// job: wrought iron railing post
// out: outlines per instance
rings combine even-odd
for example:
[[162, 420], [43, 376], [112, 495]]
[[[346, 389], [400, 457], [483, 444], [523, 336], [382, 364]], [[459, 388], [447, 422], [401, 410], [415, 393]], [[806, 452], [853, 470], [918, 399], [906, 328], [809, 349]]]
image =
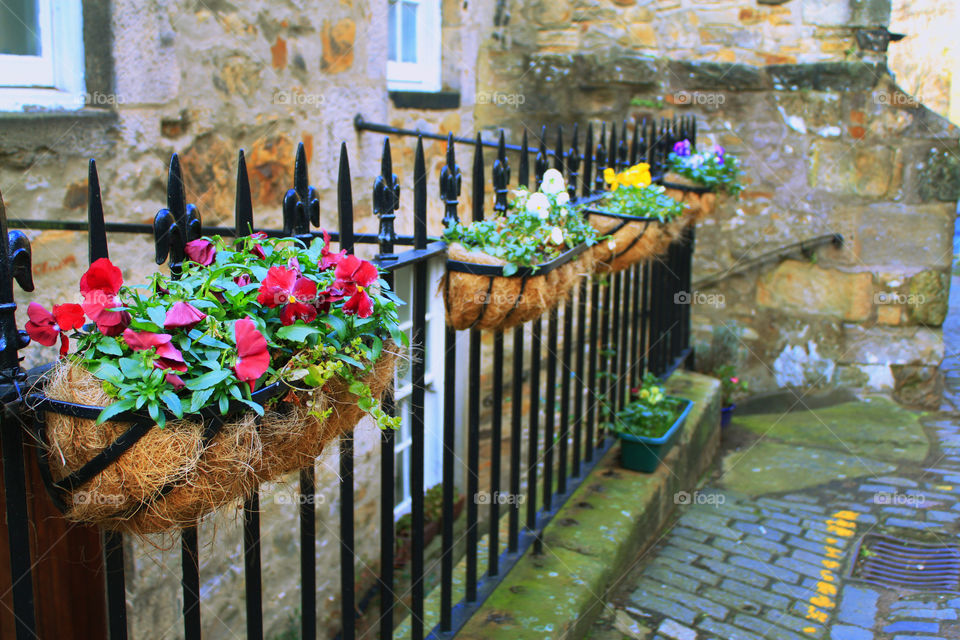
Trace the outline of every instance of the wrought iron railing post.
[[169, 164], [167, 188], [167, 207], [157, 212], [154, 221], [154, 234], [156, 253], [156, 264], [161, 264], [169, 258], [168, 264], [172, 277], [179, 277], [185, 257], [185, 247], [188, 242], [200, 238], [202, 234], [201, 216], [195, 205], [187, 203], [179, 157], [174, 153]]
[[[355, 640], [356, 597], [355, 590], [355, 539], [354, 516], [354, 439], [352, 434], [345, 434], [340, 437], [340, 538], [341, 574], [341, 640]], [[340, 171], [338, 177], [338, 212], [340, 231], [340, 248], [350, 254], [354, 253], [354, 214], [351, 181], [346, 145], [342, 143], [340, 153]], [[316, 637], [315, 594], [315, 554], [310, 552], [311, 586], [312, 628], [308, 634], [304, 624], [304, 638]], [[309, 542], [312, 551], [315, 540], [315, 532], [311, 530], [312, 535]], [[310, 514], [313, 529], [313, 508]], [[310, 466], [311, 475], [314, 469]], [[302, 484], [305, 478], [301, 475]]]
[[[18, 408], [20, 403], [19, 391], [3, 398], [4, 408], [0, 423], [0, 444], [2, 448], [5, 497], [13, 604], [14, 624], [17, 640], [27, 640], [37, 637], [30, 539], [30, 527], [27, 496], [22, 426], [18, 420], [12, 420], [11, 408]], [[0, 193], [0, 379], [14, 390], [23, 382], [23, 373], [19, 365], [18, 351], [30, 343], [26, 335], [17, 329], [15, 316], [16, 308], [13, 285], [14, 280], [26, 291], [33, 291], [30, 244], [25, 235], [18, 231], [8, 231], [3, 199]]]
[[[442, 483], [442, 498], [444, 518], [442, 522], [441, 597], [440, 627], [442, 631], [452, 631], [452, 590], [454, 551], [454, 525], [452, 516], [454, 508], [454, 463], [457, 425], [456, 400], [456, 331], [448, 325], [445, 329], [444, 352], [444, 393]], [[447, 228], [458, 222], [457, 210], [462, 182], [460, 170], [456, 163], [453, 138], [451, 133], [447, 138], [446, 163], [441, 171], [440, 182], [440, 192], [445, 210], [443, 222]]]
[[[380, 532], [380, 593], [381, 629], [393, 620], [394, 595], [393, 591], [394, 529], [395, 430], [387, 429], [381, 432], [381, 453], [380, 476], [381, 487]], [[382, 268], [386, 262], [395, 261], [394, 244], [396, 238], [394, 222], [400, 202], [400, 184], [393, 170], [389, 138], [385, 138], [381, 158], [381, 173], [375, 180], [372, 193], [373, 211], [379, 220], [377, 260]], [[413, 531], [413, 547], [422, 546], [422, 524], [416, 517], [422, 514], [423, 492], [411, 488], [414, 524]], [[384, 413], [392, 416], [395, 412], [393, 384], [389, 384], [382, 397], [381, 404]], [[391, 270], [381, 276], [390, 288], [394, 290], [395, 278]]]
[[[411, 607], [412, 637], [417, 640], [424, 636], [424, 541], [423, 537], [424, 521], [424, 493], [426, 364], [424, 358], [426, 342], [426, 327], [428, 276], [427, 263], [421, 259], [414, 266], [412, 305], [412, 348], [415, 356], [411, 365], [412, 388], [411, 399], [411, 485], [413, 532], [411, 562], [411, 580], [412, 602]], [[427, 246], [427, 177], [422, 138], [418, 137], [414, 165], [413, 205], [414, 221], [414, 250], [425, 250]], [[381, 640], [390, 640], [393, 635], [393, 627], [385, 622], [390, 618], [381, 603]], [[442, 521], [452, 520], [452, 514], [443, 510]]]

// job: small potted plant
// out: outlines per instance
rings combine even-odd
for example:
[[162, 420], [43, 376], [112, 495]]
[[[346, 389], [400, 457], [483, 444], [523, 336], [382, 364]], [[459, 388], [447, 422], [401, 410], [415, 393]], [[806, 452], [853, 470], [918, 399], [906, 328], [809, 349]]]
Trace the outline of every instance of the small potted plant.
[[748, 385], [746, 381], [738, 377], [734, 366], [729, 364], [717, 366], [712, 375], [720, 380], [721, 384], [722, 407], [721, 412], [721, 427], [729, 426], [734, 411], [736, 407], [735, 400], [746, 393], [748, 389]]
[[668, 158], [667, 171], [662, 181], [670, 196], [685, 203], [696, 220], [709, 215], [715, 210], [717, 193], [738, 197], [742, 189], [739, 179], [739, 160], [717, 144], [708, 151], [696, 152], [688, 139], [675, 144]]
[[609, 238], [598, 243], [593, 250], [598, 271], [620, 271], [640, 261], [662, 254], [672, 241], [678, 237], [687, 221], [682, 218], [684, 206], [667, 195], [664, 187], [652, 183], [648, 164], [641, 163], [619, 173], [609, 168], [604, 171], [604, 178], [610, 189], [601, 199], [584, 206], [584, 214], [595, 229]]
[[309, 245], [294, 239], [273, 239], [259, 234], [239, 239], [203, 238], [189, 242], [179, 278], [156, 273], [149, 285], [125, 286], [120, 269], [104, 257], [94, 262], [79, 281], [83, 304], [63, 303], [49, 309], [31, 302], [26, 330], [33, 341], [48, 346], [59, 344], [60, 359], [30, 398], [35, 409], [41, 468], [53, 498], [69, 519], [136, 534], [154, 533], [193, 524], [203, 515], [250, 494], [259, 484], [309, 465], [339, 435], [350, 432], [366, 412], [383, 428], [394, 428], [398, 421], [382, 412], [378, 398], [392, 380], [397, 344], [405, 341], [398, 324], [396, 299], [374, 264], [329, 248], [329, 241], [316, 239]]
[[630, 402], [617, 413], [611, 429], [615, 432], [621, 442], [621, 465], [627, 469], [651, 474], [671, 449], [693, 405], [691, 400], [666, 395], [660, 382], [649, 373], [644, 379], [642, 386], [632, 390]]
[[456, 222], [445, 229], [444, 238], [448, 245], [447, 272], [441, 284], [445, 302], [447, 324], [457, 330], [472, 328], [494, 330], [504, 330], [536, 318], [557, 305], [569, 295], [581, 275], [592, 272], [592, 254], [586, 250], [597, 242], [599, 235], [572, 206], [562, 174], [553, 168], [545, 172], [539, 190], [531, 192], [524, 187], [517, 188], [506, 215], [467, 224]]

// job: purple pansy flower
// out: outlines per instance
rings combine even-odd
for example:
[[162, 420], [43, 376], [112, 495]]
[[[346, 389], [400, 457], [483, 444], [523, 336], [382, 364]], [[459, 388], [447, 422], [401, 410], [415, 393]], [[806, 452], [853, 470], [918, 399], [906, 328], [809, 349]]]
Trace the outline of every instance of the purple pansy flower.
[[725, 154], [725, 149], [719, 145], [715, 145], [713, 150], [717, 158], [717, 163], [724, 166]]
[[689, 140], [685, 139], [685, 140], [675, 143], [673, 149], [673, 153], [679, 156], [684, 157], [689, 156], [692, 150], [692, 146]]

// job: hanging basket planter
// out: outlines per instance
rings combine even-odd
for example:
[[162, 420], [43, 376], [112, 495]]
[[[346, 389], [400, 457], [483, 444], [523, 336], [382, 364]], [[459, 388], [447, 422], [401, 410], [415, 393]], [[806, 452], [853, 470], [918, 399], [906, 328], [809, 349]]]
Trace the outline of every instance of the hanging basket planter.
[[717, 193], [710, 189], [676, 173], [667, 173], [664, 177], [662, 183], [666, 190], [666, 194], [685, 205], [688, 213], [693, 222], [699, 222], [713, 214], [717, 205]]
[[621, 214], [590, 209], [584, 211], [590, 223], [600, 234], [610, 236], [609, 240], [600, 242], [592, 248], [596, 271], [601, 273], [622, 271], [637, 263], [661, 255], [680, 234], [687, 221], [679, 219], [665, 224], [656, 218]]
[[458, 242], [448, 245], [447, 271], [441, 283], [445, 303], [447, 324], [457, 330], [472, 329], [505, 330], [537, 318], [567, 299], [581, 276], [593, 272], [593, 255], [586, 245], [580, 245], [563, 253], [549, 262], [529, 267], [520, 267], [510, 276], [503, 275], [506, 261], [479, 251], [470, 251]]
[[352, 430], [365, 413], [383, 428], [395, 428], [398, 421], [381, 410], [378, 399], [391, 382], [399, 346], [405, 340], [396, 315], [397, 298], [375, 264], [329, 248], [329, 238], [310, 241], [254, 235], [229, 240], [201, 238], [186, 245], [186, 258], [171, 277], [156, 273], [149, 285], [125, 286], [121, 270], [104, 257], [94, 261], [79, 282], [84, 304], [29, 305], [26, 332], [34, 342], [48, 346], [60, 345], [60, 358], [29, 398], [36, 415], [33, 429], [45, 483], [57, 507], [71, 520], [140, 535], [191, 526], [208, 513], [252, 494], [260, 484], [312, 464], [331, 441]]
[[[256, 391], [251, 397], [266, 408], [262, 418], [242, 404], [223, 415], [214, 407], [178, 419], [170, 415], [162, 430], [146, 413], [126, 412], [98, 425], [95, 420], [110, 399], [99, 380], [81, 367], [61, 361], [50, 373], [42, 393], [30, 397], [36, 413], [34, 432], [38, 443], [41, 471], [52, 499], [69, 520], [99, 525], [107, 529], [142, 535], [189, 526], [210, 512], [250, 495], [260, 485], [312, 464], [333, 440], [351, 431], [365, 413], [343, 379], [335, 377], [317, 391], [296, 390], [279, 381]], [[387, 342], [380, 357], [360, 377], [378, 400], [392, 380], [397, 356], [396, 346]]]

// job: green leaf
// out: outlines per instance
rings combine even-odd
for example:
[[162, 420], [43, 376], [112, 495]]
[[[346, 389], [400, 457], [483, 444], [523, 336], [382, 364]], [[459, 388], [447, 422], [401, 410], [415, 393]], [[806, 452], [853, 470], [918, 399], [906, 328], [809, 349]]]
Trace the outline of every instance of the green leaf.
[[98, 349], [103, 353], [117, 356], [121, 356], [123, 353], [122, 349], [116, 339], [112, 337], [102, 337], [97, 344]]
[[148, 402], [148, 413], [161, 429], [165, 426], [165, 416], [161, 410], [159, 404], [155, 401]]
[[183, 414], [183, 410], [181, 401], [177, 394], [170, 390], [168, 390], [161, 393], [160, 396], [170, 411], [178, 417], [182, 417]]
[[98, 425], [121, 413], [129, 410], [133, 408], [135, 403], [133, 399], [129, 398], [125, 398], [108, 406], [101, 411], [96, 421]]
[[376, 361], [380, 356], [382, 352], [383, 346], [383, 341], [377, 336], [372, 336], [372, 345], [370, 350], [370, 354], [371, 360]]
[[342, 341], [345, 337], [347, 329], [346, 324], [339, 316], [333, 315], [329, 315], [326, 319], [327, 324], [331, 327]]
[[307, 338], [320, 333], [320, 329], [301, 324], [295, 324], [282, 327], [275, 332], [278, 338], [296, 342], [304, 342]]
[[358, 403], [358, 407], [362, 410], [368, 412], [372, 410], [376, 406], [376, 402], [373, 398], [369, 397], [360, 397]]
[[208, 335], [204, 335], [196, 341], [201, 344], [219, 349], [233, 349], [230, 345]]
[[359, 381], [355, 381], [349, 385], [349, 393], [359, 396], [363, 395], [366, 391], [368, 387], [364, 383]]
[[106, 380], [119, 385], [123, 380], [123, 375], [119, 368], [111, 364], [100, 361], [89, 364], [89, 371], [96, 377], [102, 380]]
[[190, 406], [190, 412], [198, 412], [207, 406], [208, 402], [214, 391], [212, 388], [208, 388], [194, 392]]
[[511, 276], [517, 272], [518, 267], [515, 263], [511, 262], [507, 262], [503, 267], [503, 276]]
[[364, 364], [355, 359], [345, 355], [341, 353], [336, 353], [334, 357], [358, 369], [364, 370]]
[[166, 315], [166, 311], [163, 307], [155, 306], [149, 306], [146, 311], [149, 318], [155, 325], [162, 328], [164, 325]]
[[251, 400], [244, 398], [240, 398], [239, 401], [248, 406], [257, 413], [261, 418], [264, 414], [264, 408], [259, 404]]
[[219, 407], [221, 414], [225, 414], [228, 412], [229, 408], [230, 401], [228, 396], [224, 394], [219, 397]]
[[148, 372], [143, 366], [141, 361], [131, 358], [120, 358], [118, 361], [121, 370], [124, 376], [128, 379], [138, 379], [144, 377]]
[[231, 375], [230, 369], [219, 369], [185, 381], [186, 388], [194, 391], [207, 389], [216, 385], [224, 380]]

